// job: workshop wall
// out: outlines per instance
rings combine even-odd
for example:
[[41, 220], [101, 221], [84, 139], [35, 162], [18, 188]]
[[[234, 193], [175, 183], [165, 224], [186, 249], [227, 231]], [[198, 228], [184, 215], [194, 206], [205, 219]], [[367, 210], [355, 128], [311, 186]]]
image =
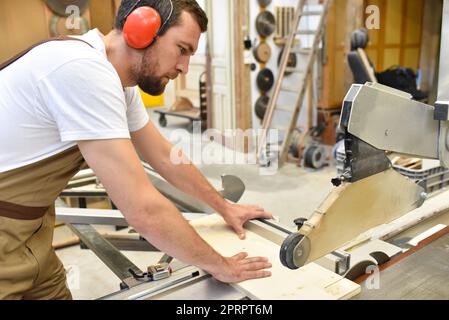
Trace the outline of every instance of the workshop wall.
[[2, 44], [0, 48], [0, 62], [4, 61], [37, 42], [58, 34], [68, 35], [81, 34], [88, 31], [91, 22], [90, 17], [90, 12], [88, 6], [82, 14], [82, 19], [80, 25], [80, 29], [68, 30], [65, 25], [65, 19], [57, 15], [47, 6], [43, 0], [2, 0], [0, 3], [0, 43]]
[[369, 30], [370, 42], [366, 52], [372, 60], [378, 72], [385, 70], [395, 65], [399, 65], [417, 70], [419, 68], [423, 23], [424, 9], [424, 0], [396, 0], [392, 1], [374, 0], [365, 0], [365, 6], [371, 5], [375, 5], [379, 7], [381, 16], [381, 28], [378, 30]]
[[[0, 3], [0, 40], [2, 44], [0, 51], [0, 63], [15, 55], [19, 52], [40, 41], [59, 34], [68, 35], [76, 35], [85, 33], [90, 29], [98, 28], [104, 34], [109, 33], [112, 29], [115, 21], [115, 17], [122, 0], [99, 0], [79, 1], [87, 4], [85, 11], [83, 11], [80, 29], [68, 30], [65, 25], [67, 19], [56, 14], [47, 6], [44, 0], [2, 0]], [[162, 102], [169, 106], [175, 102], [175, 85], [172, 81], [167, 87], [164, 97], [151, 97], [145, 94], [144, 99], [147, 106], [161, 106]]]

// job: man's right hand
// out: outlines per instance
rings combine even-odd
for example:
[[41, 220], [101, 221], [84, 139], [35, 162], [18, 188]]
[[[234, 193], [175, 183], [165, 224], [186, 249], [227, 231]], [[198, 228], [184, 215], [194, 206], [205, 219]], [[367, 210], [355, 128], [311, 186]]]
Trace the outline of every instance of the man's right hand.
[[266, 270], [272, 267], [267, 258], [259, 257], [254, 257], [248, 258], [248, 253], [240, 253], [232, 257], [224, 258], [225, 262], [218, 272], [210, 272], [214, 278], [222, 282], [227, 283], [236, 283], [241, 282], [246, 280], [264, 278], [271, 276], [271, 272]]

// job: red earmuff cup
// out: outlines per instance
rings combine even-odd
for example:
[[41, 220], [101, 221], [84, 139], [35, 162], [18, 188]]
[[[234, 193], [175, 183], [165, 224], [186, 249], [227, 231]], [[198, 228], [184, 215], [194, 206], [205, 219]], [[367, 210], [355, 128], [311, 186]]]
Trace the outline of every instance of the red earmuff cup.
[[123, 31], [124, 37], [128, 45], [134, 48], [138, 49], [142, 49], [147, 47], [153, 42], [159, 31], [161, 26], [161, 19], [159, 13], [154, 9], [150, 7], [140, 7], [136, 9], [128, 16], [124, 25]]

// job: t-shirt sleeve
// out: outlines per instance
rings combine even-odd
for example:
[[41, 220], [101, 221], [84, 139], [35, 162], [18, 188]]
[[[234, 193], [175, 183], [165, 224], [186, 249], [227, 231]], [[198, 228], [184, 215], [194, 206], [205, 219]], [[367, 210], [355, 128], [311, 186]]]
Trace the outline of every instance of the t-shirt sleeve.
[[149, 116], [146, 110], [141, 97], [138, 87], [131, 88], [126, 88], [126, 99], [128, 107], [127, 110], [127, 116], [129, 131], [131, 132], [135, 132], [140, 130], [148, 124], [149, 120]]
[[83, 58], [66, 63], [50, 73], [40, 80], [38, 86], [38, 95], [42, 102], [38, 104], [45, 110], [39, 110], [46, 114], [55, 122], [60, 134], [61, 141], [65, 142], [89, 140], [102, 140], [107, 139], [130, 138], [129, 130], [127, 122], [127, 106], [124, 92], [119, 78], [112, 66], [98, 58]]

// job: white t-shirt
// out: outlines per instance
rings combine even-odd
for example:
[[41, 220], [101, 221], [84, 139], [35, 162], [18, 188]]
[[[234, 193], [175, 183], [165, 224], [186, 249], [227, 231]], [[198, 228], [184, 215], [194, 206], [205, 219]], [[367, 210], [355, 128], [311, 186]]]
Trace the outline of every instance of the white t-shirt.
[[91, 44], [94, 48], [80, 41], [52, 41], [36, 47], [19, 60], [0, 71], [0, 173], [19, 168], [43, 160], [75, 146], [77, 141], [130, 138], [130, 133], [140, 130], [148, 123], [149, 119], [137, 87], [124, 89], [116, 71], [107, 59], [105, 46], [99, 31], [94, 29], [79, 38]]

